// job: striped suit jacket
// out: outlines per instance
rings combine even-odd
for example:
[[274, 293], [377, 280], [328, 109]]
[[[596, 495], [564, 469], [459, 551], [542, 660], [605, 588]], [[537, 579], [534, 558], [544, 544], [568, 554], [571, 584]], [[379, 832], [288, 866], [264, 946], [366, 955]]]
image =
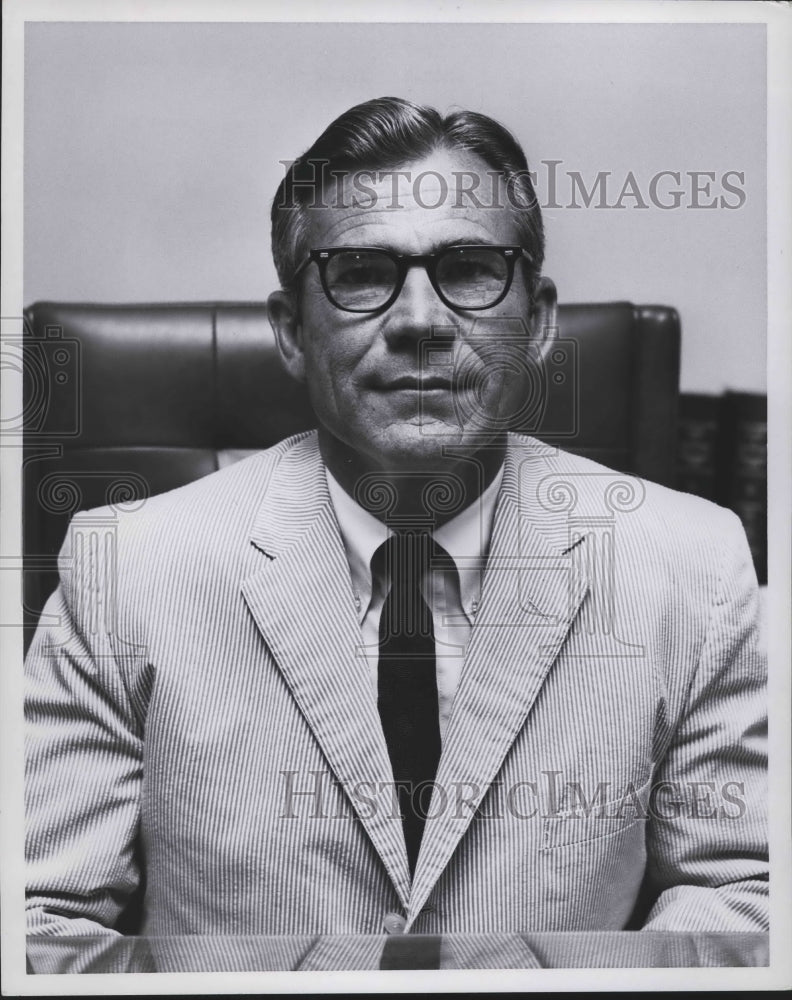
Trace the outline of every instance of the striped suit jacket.
[[654, 930], [759, 930], [767, 921], [764, 664], [757, 643], [757, 586], [744, 534], [736, 516], [705, 501], [632, 478], [517, 436], [510, 439], [482, 594], [442, 755], [414, 879], [411, 883], [387, 751], [364, 657], [347, 564], [314, 435], [309, 432], [167, 495], [76, 515], [61, 554], [61, 584], [48, 603], [28, 658], [28, 907], [31, 932], [61, 934], [108, 932], [145, 872], [145, 934], [381, 934], [384, 929], [453, 934], [644, 927]]

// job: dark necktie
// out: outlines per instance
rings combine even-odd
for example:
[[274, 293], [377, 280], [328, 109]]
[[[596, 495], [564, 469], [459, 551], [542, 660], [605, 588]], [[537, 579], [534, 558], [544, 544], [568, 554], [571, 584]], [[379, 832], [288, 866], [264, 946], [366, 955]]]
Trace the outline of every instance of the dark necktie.
[[385, 559], [385, 572], [389, 587], [380, 620], [378, 679], [378, 706], [397, 790], [410, 869], [414, 873], [441, 748], [440, 742], [435, 647], [432, 616], [420, 589], [421, 578], [428, 569], [434, 542], [426, 531], [400, 531], [385, 542], [377, 554]]

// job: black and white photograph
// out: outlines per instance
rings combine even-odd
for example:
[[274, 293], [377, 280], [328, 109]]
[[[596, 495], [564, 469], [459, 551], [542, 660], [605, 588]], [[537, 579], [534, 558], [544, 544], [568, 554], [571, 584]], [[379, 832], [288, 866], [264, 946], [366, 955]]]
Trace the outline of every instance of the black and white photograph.
[[2, 901], [5, 994], [706, 990], [790, 987], [790, 515], [792, 362], [789, 5], [740, 3], [496, 3], [319, 4], [17, 0], [3, 5], [2, 543], [3, 756]]

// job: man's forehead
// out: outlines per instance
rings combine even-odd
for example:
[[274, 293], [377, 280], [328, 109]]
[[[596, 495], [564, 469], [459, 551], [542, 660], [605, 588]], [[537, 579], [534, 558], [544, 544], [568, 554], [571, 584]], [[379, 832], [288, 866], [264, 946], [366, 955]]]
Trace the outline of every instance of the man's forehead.
[[388, 168], [357, 168], [337, 173], [324, 191], [320, 206], [308, 210], [312, 235], [319, 243], [342, 233], [386, 227], [390, 230], [417, 229], [441, 233], [459, 226], [474, 239], [496, 242], [514, 242], [516, 237], [514, 214], [508, 202], [509, 191], [504, 176], [476, 154], [465, 150], [437, 149], [425, 157]]
[[506, 183], [502, 173], [488, 164], [477, 154], [467, 150], [438, 148], [425, 156], [388, 167], [361, 167], [337, 172], [334, 176], [334, 184], [329, 185], [325, 202], [332, 205], [334, 193], [344, 193], [347, 204], [353, 199], [362, 206], [377, 201], [377, 207], [395, 209], [398, 203], [415, 201], [419, 207], [441, 206], [447, 204], [478, 207], [494, 201], [493, 207], [506, 207]]

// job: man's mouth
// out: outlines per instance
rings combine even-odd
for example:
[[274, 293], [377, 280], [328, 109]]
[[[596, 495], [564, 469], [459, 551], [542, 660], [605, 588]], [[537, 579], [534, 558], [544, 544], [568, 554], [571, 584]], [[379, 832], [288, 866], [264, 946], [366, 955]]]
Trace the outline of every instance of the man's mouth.
[[434, 375], [430, 376], [424, 375], [407, 375], [399, 376], [395, 378], [380, 381], [377, 386], [380, 391], [393, 392], [403, 391], [424, 393], [435, 392], [449, 392], [453, 386], [450, 378]]

